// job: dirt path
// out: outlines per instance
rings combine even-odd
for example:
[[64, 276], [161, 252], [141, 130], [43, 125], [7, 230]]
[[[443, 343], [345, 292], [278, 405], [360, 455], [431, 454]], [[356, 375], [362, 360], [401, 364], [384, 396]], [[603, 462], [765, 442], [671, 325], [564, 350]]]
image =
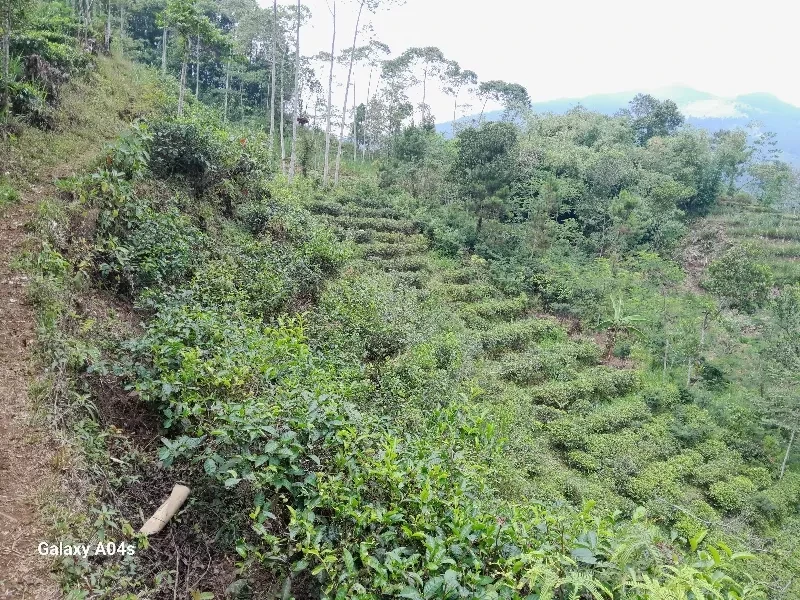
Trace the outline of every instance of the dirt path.
[[33, 311], [26, 301], [27, 277], [11, 268], [10, 264], [25, 240], [24, 226], [29, 221], [39, 193], [32, 193], [0, 215], [0, 599], [31, 600], [58, 598], [60, 594], [57, 586], [49, 574], [50, 560], [37, 554], [37, 544], [46, 540], [36, 508], [37, 499], [55, 480], [55, 474], [49, 463], [54, 447], [48, 443], [49, 433], [46, 427], [33, 423], [28, 396], [28, 386], [33, 374], [30, 358], [35, 336]]

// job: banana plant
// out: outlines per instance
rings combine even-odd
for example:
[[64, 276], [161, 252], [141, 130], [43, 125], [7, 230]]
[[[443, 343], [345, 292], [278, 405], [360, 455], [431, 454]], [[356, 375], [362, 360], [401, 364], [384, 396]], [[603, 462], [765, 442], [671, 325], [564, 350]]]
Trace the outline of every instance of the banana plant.
[[611, 295], [610, 299], [612, 306], [613, 312], [612, 316], [601, 321], [600, 327], [607, 330], [608, 333], [605, 350], [605, 359], [608, 360], [611, 356], [617, 340], [622, 335], [634, 335], [642, 338], [644, 334], [636, 325], [648, 320], [640, 315], [626, 315], [624, 311], [622, 297], [615, 298]]

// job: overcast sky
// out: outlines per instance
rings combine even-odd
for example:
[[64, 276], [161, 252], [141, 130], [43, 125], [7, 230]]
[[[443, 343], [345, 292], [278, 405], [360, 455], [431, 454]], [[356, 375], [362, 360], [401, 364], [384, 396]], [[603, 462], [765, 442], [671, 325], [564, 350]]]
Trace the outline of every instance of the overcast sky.
[[[412, 46], [438, 46], [447, 57], [476, 72], [481, 80], [502, 79], [523, 84], [534, 101], [610, 92], [650, 89], [679, 84], [726, 97], [751, 92], [769, 92], [786, 101], [800, 106], [800, 79], [797, 75], [797, 14], [792, 0], [675, 0], [654, 2], [645, 0], [408, 0], [403, 4], [366, 17], [373, 22], [375, 38], [388, 44], [395, 55]], [[312, 23], [301, 31], [301, 52], [306, 55], [330, 48], [331, 20], [328, 7], [333, 0], [303, 0], [313, 13]], [[356, 6], [354, 0], [337, 0], [337, 51], [351, 44]], [[439, 122], [452, 116], [452, 101], [436, 98], [430, 103]], [[270, 0], [260, 0], [262, 6], [271, 4]]]

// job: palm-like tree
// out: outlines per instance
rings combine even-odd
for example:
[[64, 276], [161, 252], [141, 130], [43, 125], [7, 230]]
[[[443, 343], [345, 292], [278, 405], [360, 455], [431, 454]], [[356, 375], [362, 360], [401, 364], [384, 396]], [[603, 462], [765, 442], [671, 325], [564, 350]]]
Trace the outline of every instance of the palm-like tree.
[[616, 298], [612, 296], [610, 299], [612, 304], [613, 312], [612, 316], [601, 321], [600, 327], [607, 330], [608, 334], [605, 351], [605, 360], [610, 358], [617, 340], [620, 335], [629, 335], [633, 334], [639, 337], [644, 335], [642, 331], [636, 325], [648, 320], [640, 315], [627, 315], [624, 313], [622, 297]]

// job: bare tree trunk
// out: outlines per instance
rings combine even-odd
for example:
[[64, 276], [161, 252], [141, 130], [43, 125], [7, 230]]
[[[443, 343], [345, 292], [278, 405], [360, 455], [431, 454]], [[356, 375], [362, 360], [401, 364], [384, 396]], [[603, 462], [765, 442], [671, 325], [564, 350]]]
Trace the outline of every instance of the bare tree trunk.
[[198, 32], [196, 39], [196, 76], [195, 97], [199, 99], [200, 71], [200, 53], [201, 49], [200, 40], [200, 36]]
[[365, 157], [367, 142], [368, 122], [369, 108], [370, 104], [371, 82], [373, 69], [373, 65], [371, 65], [368, 79], [368, 83], [364, 116], [364, 120], [362, 130], [362, 162], [365, 162]]
[[276, 73], [276, 47], [278, 30], [277, 15], [277, 0], [273, 0], [273, 25], [272, 38], [271, 61], [271, 79], [270, 83], [271, 91], [270, 108], [269, 151], [271, 160], [273, 159], [274, 145], [275, 108], [275, 93], [276, 87], [275, 83]]
[[357, 124], [358, 126], [357, 119], [356, 96], [356, 84], [354, 81], [353, 86], [353, 147], [353, 162], [355, 163], [357, 159], [358, 137]]
[[181, 71], [180, 84], [178, 104], [178, 116], [183, 116], [184, 97], [185, 91], [186, 77], [188, 58], [188, 49], [184, 53], [182, 62]]
[[421, 106], [421, 119], [420, 121], [422, 125], [426, 120], [427, 113], [426, 106], [426, 97], [427, 75], [427, 70], [428, 72], [427, 65], [423, 70], [423, 94]]
[[481, 125], [483, 121], [483, 117], [486, 105], [488, 101], [488, 95], [484, 100], [478, 121], [478, 124]]
[[124, 51], [124, 43], [123, 45], [124, 38], [125, 18], [124, 1], [120, 1], [120, 12], [119, 36], [120, 42], [120, 55], [123, 55]]
[[317, 135], [316, 124], [318, 108], [318, 96], [314, 102], [314, 111], [312, 123], [311, 133], [313, 142], [314, 154], [314, 164], [313, 168], [315, 172], [318, 172], [319, 166], [319, 153], [316, 147], [316, 141]]
[[294, 88], [292, 136], [291, 149], [291, 154], [289, 170], [289, 181], [292, 182], [295, 174], [296, 158], [297, 126], [298, 126], [299, 88], [300, 56], [300, 29], [301, 9], [300, 0], [298, 0], [297, 9], [295, 64], [295, 77]]
[[348, 102], [348, 97], [351, 80], [353, 63], [355, 55], [360, 19], [366, 0], [360, 0], [359, 9], [356, 23], [354, 31], [353, 42], [350, 54], [348, 73], [345, 89], [345, 94], [340, 132], [338, 143], [334, 181], [334, 185], [338, 185], [341, 161], [342, 153], [342, 144], [344, 133], [345, 118]]
[[329, 162], [330, 152], [331, 119], [332, 115], [332, 89], [336, 30], [336, 1], [333, 0], [333, 7], [332, 11], [333, 23], [333, 32], [331, 46], [329, 72], [326, 120], [325, 143], [323, 182], [323, 186], [327, 187], [329, 178], [330, 166]]
[[107, 16], [105, 28], [104, 33], [104, 44], [105, 52], [108, 53], [110, 52], [111, 35], [111, 0], [107, 0]]
[[244, 120], [245, 113], [244, 100], [243, 82], [244, 78], [244, 66], [240, 67], [239, 90], [240, 114], [240, 122]]
[[783, 478], [790, 454], [793, 443], [796, 433], [796, 429], [792, 429], [789, 442], [788, 443], [786, 453], [783, 460], [780, 472], [779, 479]]
[[454, 98], [454, 108], [453, 117], [452, 132], [452, 136], [455, 137], [456, 133], [457, 110], [458, 90], [456, 90], [456, 94]]
[[281, 50], [280, 88], [280, 117], [279, 130], [280, 138], [281, 160], [281, 169], [282, 173], [286, 173], [285, 163], [286, 159], [285, 139], [284, 130], [284, 70], [285, 52]]
[[3, 88], [2, 105], [0, 109], [4, 109], [5, 119], [7, 123], [10, 111], [9, 84], [10, 47], [10, 33], [11, 29], [10, 10], [11, 10], [10, 3], [6, 1], [4, 19], [3, 50]]
[[224, 122], [227, 122], [228, 108], [228, 102], [230, 86], [230, 63], [231, 61], [229, 52], [229, 57], [226, 66], [225, 92], [224, 95], [224, 113], [223, 111]]
[[[703, 317], [703, 320], [701, 325], [700, 338], [698, 349], [698, 356], [703, 349], [704, 348], [707, 330], [710, 313], [706, 312]], [[687, 386], [690, 385], [693, 367], [695, 360], [694, 358], [690, 359], [690, 360], [687, 372]]]
[[666, 376], [667, 367], [669, 348], [669, 339], [665, 339], [665, 345], [663, 357], [662, 380], [664, 383]]
[[167, 70], [167, 55], [168, 33], [168, 29], [165, 25], [162, 32], [162, 46], [161, 69], [162, 75], [165, 75]]

